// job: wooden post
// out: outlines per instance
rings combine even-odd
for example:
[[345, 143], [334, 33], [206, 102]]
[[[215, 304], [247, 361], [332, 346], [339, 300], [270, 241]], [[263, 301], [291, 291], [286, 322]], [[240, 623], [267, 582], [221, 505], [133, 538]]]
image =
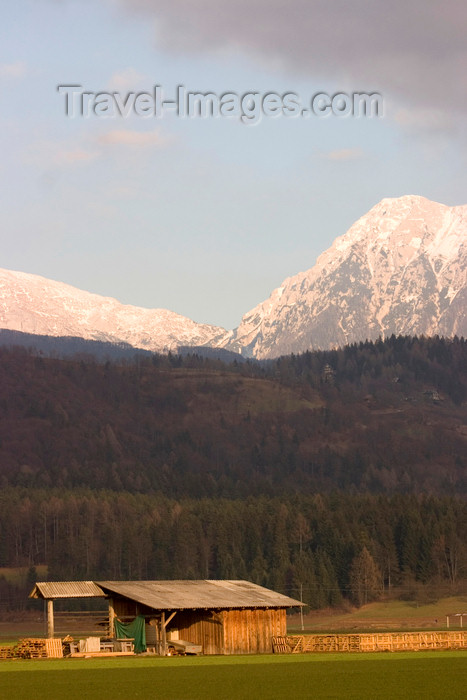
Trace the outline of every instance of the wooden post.
[[165, 613], [166, 612], [162, 611], [161, 616], [161, 626], [162, 648], [162, 655], [166, 657], [167, 651], [167, 643], [166, 632], [165, 617]]
[[161, 618], [158, 618], [156, 627], [157, 629], [157, 646], [158, 652], [157, 650], [158, 655], [162, 655], [162, 625]]
[[114, 625], [115, 613], [114, 606], [114, 602], [113, 598], [109, 598], [108, 608], [109, 612], [109, 637], [113, 637], [115, 636]]
[[[303, 606], [301, 606], [300, 609], [301, 629], [303, 631], [304, 631], [304, 627], [303, 610]], [[303, 602], [303, 585], [304, 584], [300, 583], [300, 602]]]
[[53, 600], [48, 598], [47, 603], [47, 632], [48, 638], [54, 638], [54, 617]]

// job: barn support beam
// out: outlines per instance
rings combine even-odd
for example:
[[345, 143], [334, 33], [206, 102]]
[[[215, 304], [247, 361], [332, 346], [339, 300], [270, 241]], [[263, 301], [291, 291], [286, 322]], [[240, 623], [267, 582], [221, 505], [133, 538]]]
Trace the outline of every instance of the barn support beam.
[[166, 630], [165, 613], [166, 612], [162, 611], [161, 616], [161, 638], [162, 644], [161, 655], [166, 657], [167, 653], [167, 643]]
[[48, 638], [54, 638], [54, 613], [53, 600], [48, 598], [47, 603], [47, 634]]
[[167, 626], [172, 619], [173, 619], [177, 612], [178, 611], [173, 611], [170, 616], [166, 619], [164, 623], [164, 627], [168, 627]]
[[114, 625], [115, 615], [114, 600], [111, 596], [108, 601], [109, 621], [109, 637], [113, 637], [114, 635]]

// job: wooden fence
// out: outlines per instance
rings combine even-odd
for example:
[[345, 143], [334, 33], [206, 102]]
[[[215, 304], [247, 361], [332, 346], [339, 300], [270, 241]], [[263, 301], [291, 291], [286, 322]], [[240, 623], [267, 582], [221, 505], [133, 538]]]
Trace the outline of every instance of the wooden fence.
[[68, 611], [54, 611], [54, 633], [58, 636], [64, 636], [69, 633], [75, 636], [93, 636], [91, 635], [103, 636], [109, 633], [109, 621], [108, 610], [102, 610], [98, 611], [76, 611], [72, 612]]
[[332, 652], [348, 652], [413, 651], [428, 650], [467, 649], [467, 631], [450, 632], [446, 631], [420, 632], [361, 634], [331, 634], [297, 635], [273, 638], [273, 653], [309, 653]]

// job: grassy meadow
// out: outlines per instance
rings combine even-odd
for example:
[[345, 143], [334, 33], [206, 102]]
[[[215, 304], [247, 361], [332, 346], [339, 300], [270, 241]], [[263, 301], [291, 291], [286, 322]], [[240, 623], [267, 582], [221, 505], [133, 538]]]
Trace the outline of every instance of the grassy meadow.
[[392, 654], [344, 654], [236, 657], [202, 657], [81, 659], [12, 661], [0, 661], [0, 698], [46, 700], [64, 698], [71, 700], [86, 700], [150, 698], [156, 700], [187, 700], [250, 699], [273, 700], [281, 698], [367, 698], [376, 699], [413, 698], [455, 700], [463, 696], [467, 681], [467, 658], [465, 652], [427, 652]]
[[[329, 609], [309, 612], [304, 618], [305, 633], [347, 632], [405, 631], [426, 630], [446, 630], [446, 615], [467, 611], [467, 596], [452, 596], [426, 603], [413, 601], [391, 600], [378, 601], [364, 605], [360, 608], [343, 611]], [[288, 634], [301, 634], [300, 615], [293, 615], [288, 620]], [[459, 618], [450, 617], [450, 629], [460, 629]], [[467, 618], [463, 619], [463, 626], [467, 628]]]

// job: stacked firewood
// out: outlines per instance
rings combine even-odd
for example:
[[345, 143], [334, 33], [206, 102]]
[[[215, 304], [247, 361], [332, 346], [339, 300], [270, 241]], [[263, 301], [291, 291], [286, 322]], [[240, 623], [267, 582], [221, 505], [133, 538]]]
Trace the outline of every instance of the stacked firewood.
[[4, 646], [0, 647], [0, 659], [17, 658], [31, 659], [40, 658], [59, 658], [63, 657], [63, 650], [64, 646], [61, 639], [29, 638], [25, 638], [20, 640], [15, 646]]
[[0, 646], [0, 659], [6, 659], [15, 658], [16, 654], [15, 651], [15, 647], [11, 646]]
[[26, 639], [21, 639], [15, 648], [16, 656], [22, 658], [47, 658], [48, 654], [47, 655], [46, 639], [36, 638], [24, 638]]

